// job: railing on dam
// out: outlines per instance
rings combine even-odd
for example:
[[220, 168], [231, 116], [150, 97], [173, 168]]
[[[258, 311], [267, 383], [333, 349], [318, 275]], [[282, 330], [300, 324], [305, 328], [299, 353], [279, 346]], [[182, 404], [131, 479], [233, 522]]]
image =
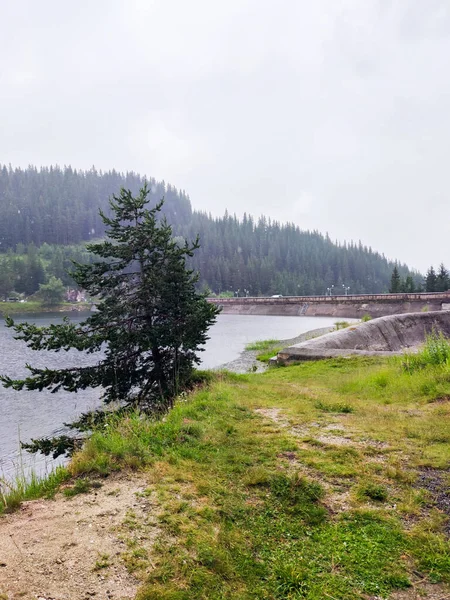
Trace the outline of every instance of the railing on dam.
[[445, 292], [413, 293], [377, 294], [360, 294], [344, 295], [322, 296], [293, 296], [271, 297], [245, 297], [223, 298], [207, 298], [210, 302], [223, 305], [230, 304], [249, 304], [253, 305], [258, 304], [287, 304], [312, 303], [323, 302], [344, 304], [342, 303], [394, 302], [446, 302], [450, 303], [450, 290]]

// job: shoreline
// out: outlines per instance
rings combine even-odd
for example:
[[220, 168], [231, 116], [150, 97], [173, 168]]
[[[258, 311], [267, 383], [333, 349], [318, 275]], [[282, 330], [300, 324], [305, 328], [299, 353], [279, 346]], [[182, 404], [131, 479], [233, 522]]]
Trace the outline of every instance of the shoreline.
[[[256, 357], [261, 352], [256, 350], [243, 350], [238, 358], [218, 366], [211, 369], [212, 371], [227, 370], [239, 374], [258, 372], [265, 372], [268, 368], [268, 364], [257, 360]], [[284, 348], [297, 344], [310, 339], [318, 337], [335, 330], [335, 326], [329, 326], [310, 330], [295, 337], [283, 340], [279, 340], [273, 347], [281, 345]]]

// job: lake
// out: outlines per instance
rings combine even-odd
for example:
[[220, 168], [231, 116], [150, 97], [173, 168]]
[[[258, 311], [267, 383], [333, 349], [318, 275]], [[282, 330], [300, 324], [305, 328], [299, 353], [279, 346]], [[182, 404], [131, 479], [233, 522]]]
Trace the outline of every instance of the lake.
[[[32, 438], [59, 435], [68, 431], [62, 423], [72, 421], [81, 413], [99, 406], [99, 389], [81, 391], [75, 394], [62, 391], [55, 394], [48, 392], [15, 391], [3, 388], [0, 383], [0, 478], [10, 479], [17, 474], [28, 474], [33, 468], [40, 476], [65, 460], [61, 457], [56, 461], [19, 450], [19, 441], [28, 441]], [[221, 315], [209, 331], [210, 338], [200, 354], [203, 368], [214, 368], [237, 358], [248, 343], [262, 339], [288, 339], [310, 330], [332, 325], [336, 319], [325, 317], [305, 317], [241, 315]], [[21, 378], [27, 374], [26, 363], [39, 367], [57, 368], [92, 364], [93, 356], [76, 351], [62, 352], [36, 351], [30, 350], [25, 344], [13, 339], [13, 332], [0, 321], [0, 372], [15, 378]], [[15, 321], [27, 320], [41, 326], [62, 321], [62, 313], [46, 313], [33, 315], [29, 314], [22, 319], [16, 315]], [[87, 313], [70, 314], [71, 321], [79, 322], [87, 317]]]

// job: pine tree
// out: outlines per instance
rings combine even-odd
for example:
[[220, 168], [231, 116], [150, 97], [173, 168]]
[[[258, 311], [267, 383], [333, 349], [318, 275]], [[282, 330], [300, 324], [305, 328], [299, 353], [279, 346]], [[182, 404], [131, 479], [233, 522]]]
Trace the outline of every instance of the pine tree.
[[397, 293], [400, 291], [401, 285], [401, 280], [397, 266], [398, 265], [395, 265], [392, 274], [391, 279], [391, 283], [389, 291], [391, 293]]
[[437, 277], [434, 269], [432, 265], [427, 272], [426, 274], [425, 281], [425, 288], [426, 292], [436, 292]]
[[440, 266], [436, 281], [436, 290], [441, 292], [446, 291], [450, 288], [450, 279], [449, 274], [443, 263], [441, 263]]
[[[6, 376], [0, 376], [3, 385], [14, 389], [75, 391], [89, 387], [103, 387], [103, 402], [119, 401], [125, 406], [137, 406], [143, 410], [158, 411], [167, 409], [175, 396], [186, 384], [198, 359], [196, 353], [207, 338], [207, 330], [215, 320], [218, 309], [195, 291], [196, 275], [186, 268], [186, 258], [191, 257], [199, 245], [198, 240], [180, 245], [173, 239], [172, 230], [165, 220], [156, 219], [162, 207], [162, 201], [151, 209], [146, 208], [148, 189], [145, 184], [136, 197], [124, 189], [110, 201], [113, 216], [109, 218], [102, 213], [102, 218], [107, 230], [107, 241], [88, 245], [88, 250], [102, 260], [87, 265], [77, 264], [71, 277], [91, 296], [98, 298], [97, 311], [81, 324], [72, 324], [67, 320], [62, 324], [41, 328], [29, 323], [15, 324], [11, 318], [7, 318], [7, 326], [14, 329], [17, 338], [26, 342], [29, 347], [38, 350], [58, 350], [71, 348], [101, 355], [98, 364], [94, 366], [64, 368], [59, 370], [28, 367], [31, 375], [22, 380], [13, 380]], [[63, 451], [56, 441], [44, 440], [33, 447], [48, 453]]]

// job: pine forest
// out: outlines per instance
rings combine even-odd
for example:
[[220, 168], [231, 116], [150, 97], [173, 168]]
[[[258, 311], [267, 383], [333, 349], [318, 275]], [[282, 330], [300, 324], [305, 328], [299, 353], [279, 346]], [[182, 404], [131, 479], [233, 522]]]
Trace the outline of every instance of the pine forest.
[[[188, 194], [163, 181], [148, 179], [152, 204], [164, 197], [163, 212], [177, 237], [192, 240], [199, 234], [201, 246], [192, 259], [191, 267], [200, 272], [199, 287], [212, 293], [244, 296], [271, 295], [322, 295], [328, 293], [383, 293], [389, 291], [394, 267], [400, 277], [409, 281], [417, 291], [423, 283], [423, 276], [358, 242], [337, 243], [318, 231], [306, 231], [291, 223], [282, 224], [264, 217], [244, 214], [242, 218], [226, 213], [219, 218], [193, 209]], [[31, 295], [52, 278], [60, 279], [66, 287], [75, 286], [68, 273], [74, 260], [80, 262], [92, 260], [84, 248], [85, 243], [102, 237], [104, 231], [99, 209], [108, 212], [108, 198], [123, 187], [136, 194], [146, 179], [133, 172], [123, 174], [116, 171], [101, 172], [93, 168], [87, 171], [56, 167], [22, 169], [0, 165], [0, 297], [6, 297], [12, 293]]]

